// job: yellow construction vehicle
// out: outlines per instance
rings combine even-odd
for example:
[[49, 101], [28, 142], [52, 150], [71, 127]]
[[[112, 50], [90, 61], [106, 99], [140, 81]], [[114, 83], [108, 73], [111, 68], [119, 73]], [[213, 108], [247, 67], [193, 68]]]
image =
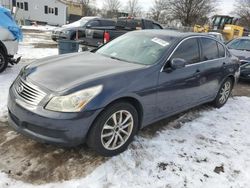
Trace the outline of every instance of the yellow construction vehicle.
[[239, 37], [243, 36], [244, 32], [244, 27], [239, 26], [238, 23], [238, 19], [233, 17], [222, 15], [214, 15], [212, 19], [211, 25], [203, 25], [205, 26], [195, 25], [194, 28], [194, 32], [218, 32], [222, 34], [227, 41]]

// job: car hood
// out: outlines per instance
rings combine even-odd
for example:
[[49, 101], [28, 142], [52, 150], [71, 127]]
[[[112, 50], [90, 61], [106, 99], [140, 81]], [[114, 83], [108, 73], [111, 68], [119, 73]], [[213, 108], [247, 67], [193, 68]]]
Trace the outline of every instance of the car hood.
[[27, 79], [44, 88], [57, 92], [66, 90], [74, 87], [80, 84], [99, 79], [108, 76], [138, 69], [145, 67], [145, 66], [137, 64], [129, 63], [112, 59], [95, 53], [87, 52], [77, 53], [66, 55], [55, 56], [43, 59], [32, 64], [26, 67], [22, 76]]
[[229, 49], [232, 54], [237, 57], [241, 60], [243, 60], [250, 61], [250, 52], [248, 51], [241, 50]]

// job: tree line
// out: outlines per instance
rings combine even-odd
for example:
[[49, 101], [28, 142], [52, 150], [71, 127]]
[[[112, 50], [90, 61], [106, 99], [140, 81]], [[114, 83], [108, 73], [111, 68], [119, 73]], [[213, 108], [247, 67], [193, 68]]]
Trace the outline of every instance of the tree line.
[[[209, 18], [215, 14], [218, 9], [219, 2], [215, 0], [154, 0], [149, 10], [147, 11], [143, 10], [142, 3], [137, 0], [128, 0], [125, 5], [122, 5], [122, 0], [103, 0], [103, 8], [101, 9], [96, 8], [95, 4], [95, 0], [80, 0], [84, 8], [84, 12], [86, 16], [96, 15], [100, 15], [107, 18], [113, 18], [117, 16], [119, 12], [124, 11], [130, 16], [137, 17], [141, 17], [139, 16], [150, 18], [163, 24], [178, 23], [184, 26], [190, 27], [196, 24], [203, 25], [209, 23]], [[235, 4], [235, 8], [232, 14], [236, 15], [240, 18], [240, 22], [250, 27], [250, 0], [236, 0]]]

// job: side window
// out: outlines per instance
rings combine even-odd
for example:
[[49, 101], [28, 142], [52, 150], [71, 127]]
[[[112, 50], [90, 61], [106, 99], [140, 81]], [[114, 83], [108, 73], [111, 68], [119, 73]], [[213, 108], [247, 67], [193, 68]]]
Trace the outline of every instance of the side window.
[[157, 24], [154, 23], [153, 25], [153, 29], [161, 29], [161, 27]]
[[191, 38], [193, 39], [189, 39], [180, 44], [180, 45], [174, 53], [171, 58], [172, 59], [176, 58], [180, 58], [186, 60], [188, 64], [193, 64], [199, 62], [200, 60], [199, 50], [198, 41], [196, 38]]
[[225, 49], [223, 45], [219, 43], [217, 43], [219, 52], [219, 58], [221, 58], [225, 57]]
[[92, 27], [100, 26], [99, 21], [95, 20], [93, 21], [92, 21], [89, 23], [87, 24], [90, 25]]
[[201, 38], [202, 50], [202, 61], [213, 60], [213, 59], [217, 59], [219, 56], [218, 50], [217, 43], [215, 40], [207, 38]]
[[144, 21], [144, 25], [146, 29], [152, 29], [153, 27], [153, 23], [151, 21], [145, 20]]

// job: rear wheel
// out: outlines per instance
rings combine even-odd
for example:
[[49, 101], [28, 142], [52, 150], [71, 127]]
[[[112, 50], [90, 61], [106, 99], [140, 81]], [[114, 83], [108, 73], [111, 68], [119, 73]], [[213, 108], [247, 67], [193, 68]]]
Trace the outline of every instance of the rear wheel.
[[128, 146], [132, 140], [138, 129], [138, 114], [135, 108], [131, 104], [127, 103], [117, 103], [109, 107], [102, 112], [93, 125], [89, 133], [87, 142], [88, 146], [94, 149], [95, 151], [104, 156], [113, 156], [118, 154], [124, 151]]
[[0, 73], [4, 71], [6, 68], [8, 64], [6, 55], [3, 51], [3, 50], [0, 49]]
[[222, 85], [217, 95], [215, 101], [214, 99], [214, 103], [213, 101], [215, 107], [220, 108], [226, 103], [232, 91], [233, 85], [232, 79], [229, 78], [225, 80]]

